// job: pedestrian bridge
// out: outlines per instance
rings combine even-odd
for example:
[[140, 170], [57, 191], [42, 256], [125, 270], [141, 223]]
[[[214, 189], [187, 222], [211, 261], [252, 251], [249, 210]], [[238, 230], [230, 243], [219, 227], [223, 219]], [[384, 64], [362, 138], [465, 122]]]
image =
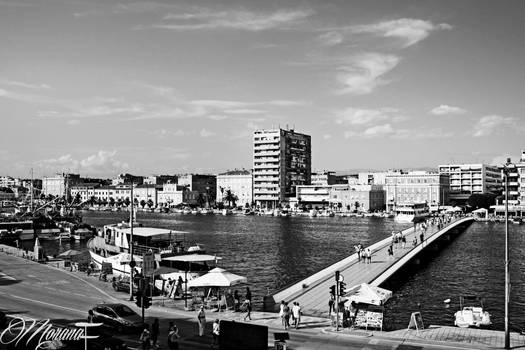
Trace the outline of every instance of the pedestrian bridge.
[[[388, 248], [392, 241], [390, 236], [368, 247], [372, 253], [372, 260], [370, 264], [360, 261], [355, 253], [344, 259], [320, 271], [309, 277], [264, 298], [264, 308], [269, 311], [277, 311], [281, 300], [292, 302], [296, 301], [300, 303], [304, 314], [311, 316], [328, 317], [328, 310], [329, 290], [330, 286], [335, 284], [335, 271], [339, 270], [344, 279], [347, 288], [363, 283], [368, 283], [374, 286], [379, 286], [392, 276], [410, 261], [416, 261], [419, 254], [428, 249], [437, 249], [438, 245], [434, 244], [439, 240], [448, 239], [462, 232], [475, 220], [471, 216], [461, 218], [453, 218], [443, 226], [429, 225], [425, 234], [423, 242], [420, 241], [421, 230], [416, 230], [414, 226], [401, 232], [406, 238], [407, 243], [405, 249], [400, 244], [394, 248], [394, 257], [388, 255]], [[413, 245], [414, 236], [417, 240], [417, 246]]]

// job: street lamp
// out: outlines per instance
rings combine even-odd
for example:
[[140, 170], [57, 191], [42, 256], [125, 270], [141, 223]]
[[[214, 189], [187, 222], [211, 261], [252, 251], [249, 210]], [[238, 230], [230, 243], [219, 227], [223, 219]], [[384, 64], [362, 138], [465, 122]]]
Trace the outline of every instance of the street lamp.
[[510, 343], [509, 320], [509, 308], [510, 290], [509, 255], [509, 244], [508, 221], [508, 185], [509, 165], [511, 165], [511, 159], [508, 157], [506, 162], [501, 168], [504, 179], [505, 199], [505, 349], [510, 349]]
[[130, 239], [129, 243], [130, 247], [130, 256], [131, 256], [129, 265], [130, 267], [130, 296], [129, 300], [132, 301], [134, 300], [133, 295], [134, 271], [136, 264], [135, 260], [134, 262], [133, 249], [133, 236], [134, 214], [133, 216], [134, 208], [133, 183], [133, 180], [131, 183], [131, 194], [130, 192], [131, 199], [130, 222]]

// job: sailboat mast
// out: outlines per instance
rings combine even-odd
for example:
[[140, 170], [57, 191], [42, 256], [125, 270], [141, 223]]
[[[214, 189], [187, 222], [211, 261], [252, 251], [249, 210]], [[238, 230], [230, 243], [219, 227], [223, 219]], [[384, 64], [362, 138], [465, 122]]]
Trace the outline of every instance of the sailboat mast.
[[31, 168], [31, 184], [30, 189], [31, 187], [30, 202], [30, 209], [32, 213], [33, 211], [33, 205], [34, 197], [33, 199], [34, 193], [34, 189], [33, 168]]

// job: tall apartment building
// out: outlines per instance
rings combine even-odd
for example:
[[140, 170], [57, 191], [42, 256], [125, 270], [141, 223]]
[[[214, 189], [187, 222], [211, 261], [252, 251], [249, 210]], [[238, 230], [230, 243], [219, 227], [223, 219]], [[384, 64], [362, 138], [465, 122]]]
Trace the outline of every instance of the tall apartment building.
[[456, 204], [464, 204], [472, 194], [477, 194], [496, 193], [502, 189], [501, 171], [497, 167], [483, 164], [449, 164], [445, 165], [439, 165], [439, 174], [450, 174], [450, 200]]
[[255, 130], [254, 135], [254, 145], [253, 190], [255, 203], [261, 207], [274, 208], [280, 203], [287, 202], [290, 198], [295, 197], [297, 185], [307, 185], [311, 183], [311, 136], [295, 132], [294, 130], [278, 129], [274, 130]]
[[448, 174], [431, 173], [419, 171], [403, 174], [391, 174], [386, 176], [386, 183], [385, 187], [386, 193], [386, 204], [388, 212], [394, 210], [396, 205], [400, 203], [422, 203], [426, 202], [429, 206], [434, 205], [449, 205], [450, 178]]
[[242, 206], [251, 205], [253, 201], [253, 183], [252, 172], [245, 170], [240, 170], [236, 171], [231, 171], [217, 175], [217, 192], [216, 194], [217, 202], [224, 202], [228, 190], [230, 190], [233, 195], [237, 197], [236, 206]]
[[519, 182], [518, 186], [519, 196], [519, 200], [520, 204], [525, 205], [525, 149], [523, 150], [522, 150], [520, 162], [516, 164], [518, 175], [519, 173]]

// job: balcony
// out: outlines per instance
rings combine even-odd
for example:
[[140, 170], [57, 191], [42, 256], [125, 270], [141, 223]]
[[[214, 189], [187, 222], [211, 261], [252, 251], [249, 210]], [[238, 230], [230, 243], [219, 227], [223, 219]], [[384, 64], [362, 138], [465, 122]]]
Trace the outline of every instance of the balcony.
[[266, 163], [262, 164], [256, 164], [254, 165], [254, 169], [277, 169], [279, 168], [279, 164], [269, 163]]
[[278, 143], [280, 142], [280, 138], [278, 137], [273, 138], [272, 136], [272, 138], [268, 138], [260, 139], [258, 140], [254, 139], [254, 143], [255, 145], [264, 144], [269, 144]]
[[269, 144], [267, 145], [254, 145], [254, 151], [256, 154], [256, 151], [267, 151], [274, 150], [272, 151], [280, 150], [280, 146], [279, 144], [271, 145], [273, 144]]
[[257, 157], [272, 156], [278, 156], [280, 154], [280, 150], [274, 150], [272, 151], [268, 151], [256, 152], [254, 153], [254, 157], [259, 158]]

